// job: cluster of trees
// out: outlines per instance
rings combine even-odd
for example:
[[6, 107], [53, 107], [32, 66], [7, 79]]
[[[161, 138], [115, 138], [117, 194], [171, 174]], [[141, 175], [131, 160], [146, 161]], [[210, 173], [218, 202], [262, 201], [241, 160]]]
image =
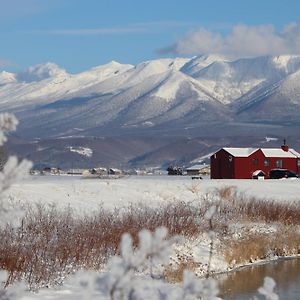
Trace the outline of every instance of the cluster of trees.
[[168, 173], [168, 175], [183, 175], [183, 168], [178, 166], [171, 166], [173, 165], [169, 166], [167, 169]]

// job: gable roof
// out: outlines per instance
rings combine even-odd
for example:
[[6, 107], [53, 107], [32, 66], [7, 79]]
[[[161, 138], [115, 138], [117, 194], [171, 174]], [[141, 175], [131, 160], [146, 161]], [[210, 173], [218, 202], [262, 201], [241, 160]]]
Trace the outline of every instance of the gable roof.
[[254, 152], [258, 150], [258, 148], [221, 148], [223, 149], [230, 154], [235, 157], [248, 157], [250, 155]]
[[254, 171], [252, 175], [255, 176], [264, 176], [265, 174], [266, 173], [261, 170], [257, 170], [255, 171]]
[[300, 157], [300, 154], [296, 151], [294, 149], [290, 149], [287, 151], [282, 150], [281, 148], [277, 149], [269, 148], [271, 149], [265, 148], [261, 148], [260, 150], [262, 151], [265, 157], [280, 157], [285, 158], [283, 157], [290, 158]]
[[225, 147], [227, 148], [221, 148], [230, 154], [235, 157], [248, 157], [255, 152], [259, 150], [261, 150], [263, 153], [265, 157], [269, 157], [288, 158], [300, 158], [300, 153], [293, 149], [289, 149], [288, 151], [285, 151], [280, 148], [230, 148]]
[[209, 167], [209, 165], [205, 164], [196, 164], [198, 165], [194, 165], [186, 169], [186, 170], [190, 171], [195, 170], [199, 170]]

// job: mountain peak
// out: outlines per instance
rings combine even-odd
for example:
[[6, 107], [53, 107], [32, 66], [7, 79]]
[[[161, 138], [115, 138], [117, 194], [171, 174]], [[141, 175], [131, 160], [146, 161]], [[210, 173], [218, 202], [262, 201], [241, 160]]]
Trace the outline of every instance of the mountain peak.
[[216, 55], [202, 54], [203, 55], [196, 56], [194, 57], [185, 64], [184, 64], [180, 70], [184, 73], [188, 74], [192, 76], [197, 73], [204, 68], [210, 65], [215, 62], [219, 62], [228, 61], [225, 57], [220, 55]]
[[117, 61], [113, 60], [112, 60], [106, 65], [120, 65], [118, 66], [123, 65]]
[[[69, 75], [55, 64], [48, 63], [31, 67], [22, 73], [16, 74], [4, 72], [0, 73], [0, 110], [16, 112], [26, 136], [43, 134], [54, 135], [65, 132], [74, 133], [74, 127], [97, 133], [99, 128], [103, 133], [122, 130], [134, 125], [137, 131], [146, 122], [150, 122], [159, 128], [168, 128], [172, 122], [178, 120], [178, 126], [193, 126], [217, 120], [242, 120], [256, 117], [255, 113], [262, 111], [259, 116], [262, 120], [275, 121], [279, 118], [289, 120], [290, 115], [297, 119], [300, 105], [299, 98], [300, 56], [264, 56], [253, 58], [241, 58], [237, 60], [230, 60], [220, 56], [204, 54], [190, 59], [182, 58], [168, 58], [145, 61], [133, 66], [113, 61], [81, 73]], [[272, 102], [272, 107], [266, 104]], [[275, 120], [273, 114], [277, 114]]]

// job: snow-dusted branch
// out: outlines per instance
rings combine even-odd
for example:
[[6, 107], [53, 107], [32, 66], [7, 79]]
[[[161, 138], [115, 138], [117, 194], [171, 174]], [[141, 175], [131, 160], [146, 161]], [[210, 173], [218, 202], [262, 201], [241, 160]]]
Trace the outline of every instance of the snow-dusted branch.
[[[149, 271], [155, 266], [158, 267], [168, 264], [172, 250], [172, 245], [180, 240], [176, 237], [167, 239], [168, 232], [166, 228], [157, 228], [153, 234], [147, 230], [141, 231], [139, 235], [139, 245], [135, 250], [132, 242], [132, 238], [127, 234], [123, 235], [121, 243], [121, 251], [120, 256], [116, 256], [110, 259], [108, 263], [107, 270], [101, 274], [94, 274], [94, 278], [89, 272], [76, 278], [84, 291], [84, 300], [91, 300], [91, 295], [97, 292], [106, 299], [115, 300], [140, 300], [144, 299], [155, 300], [172, 300], [205, 299], [217, 299], [216, 297], [218, 290], [214, 281], [210, 279], [199, 279], [193, 273], [186, 271], [184, 275], [184, 279], [182, 284], [174, 285], [167, 282], [161, 277], [155, 276]], [[94, 292], [91, 292], [91, 287], [94, 287]]]
[[15, 131], [18, 124], [18, 120], [17, 119], [13, 114], [7, 113], [2, 113], [4, 114], [0, 114], [0, 146], [2, 146], [7, 140], [6, 134], [9, 132], [14, 131]]
[[[5, 198], [3, 194], [11, 185], [27, 175], [32, 165], [32, 163], [27, 160], [24, 160], [19, 163], [17, 157], [11, 155], [8, 159], [3, 168], [2, 172], [0, 172], [0, 227], [19, 219], [17, 216], [19, 216], [20, 210], [12, 206], [12, 204]], [[7, 140], [6, 134], [11, 131], [15, 131], [18, 121], [14, 115], [7, 113], [3, 113], [5, 114], [0, 114], [0, 146]]]

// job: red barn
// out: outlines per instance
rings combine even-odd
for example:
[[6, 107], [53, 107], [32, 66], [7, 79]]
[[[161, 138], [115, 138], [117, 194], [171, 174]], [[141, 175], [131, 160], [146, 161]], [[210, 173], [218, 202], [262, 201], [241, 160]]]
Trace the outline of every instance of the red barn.
[[288, 145], [285, 144], [279, 148], [223, 148], [221, 149], [211, 156], [211, 179], [250, 179], [254, 177], [259, 173], [264, 173], [267, 179], [271, 169], [287, 169], [300, 174], [300, 154], [293, 149], [289, 149]]

